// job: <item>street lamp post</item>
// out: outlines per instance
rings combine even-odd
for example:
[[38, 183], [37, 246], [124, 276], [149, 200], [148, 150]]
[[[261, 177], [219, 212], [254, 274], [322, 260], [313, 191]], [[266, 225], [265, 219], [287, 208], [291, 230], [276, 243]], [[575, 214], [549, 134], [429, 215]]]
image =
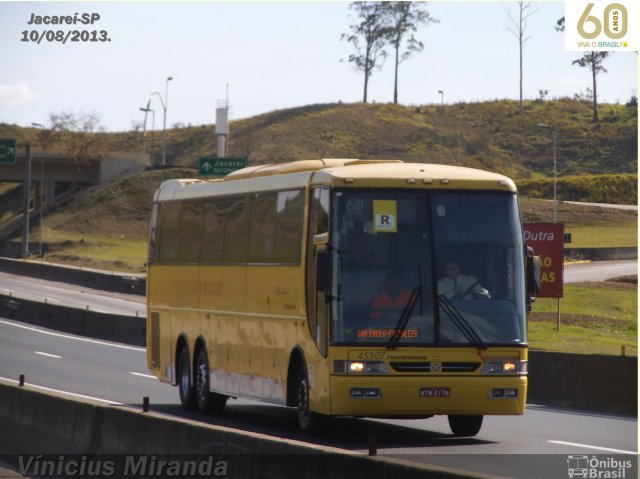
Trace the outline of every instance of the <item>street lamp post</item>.
[[165, 87], [165, 95], [164, 100], [160, 92], [154, 92], [150, 95], [157, 95], [160, 99], [163, 109], [163, 142], [161, 164], [164, 167], [166, 163], [166, 121], [168, 98], [168, 82], [174, 79], [170, 76], [166, 78]]
[[442, 90], [438, 90], [438, 92], [441, 96], [441, 109], [443, 112], [444, 108], [443, 103], [444, 95], [444, 91]]
[[557, 200], [556, 202], [557, 194], [557, 128], [553, 125], [541, 123], [537, 123], [538, 127], [552, 130], [553, 138], [553, 203], [553, 223], [557, 223]]

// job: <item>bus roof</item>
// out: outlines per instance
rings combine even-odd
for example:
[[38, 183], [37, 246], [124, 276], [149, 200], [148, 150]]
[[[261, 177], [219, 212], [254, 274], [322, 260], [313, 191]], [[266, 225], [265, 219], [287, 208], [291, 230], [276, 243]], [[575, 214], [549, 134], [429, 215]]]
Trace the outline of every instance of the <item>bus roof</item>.
[[421, 188], [446, 189], [473, 189], [516, 192], [516, 187], [512, 180], [506, 176], [473, 168], [438, 164], [418, 163], [406, 163], [396, 160], [319, 159], [253, 166], [238, 170], [221, 179], [209, 180], [185, 179], [164, 181], [156, 194], [155, 201], [166, 201], [238, 193], [264, 191], [291, 188], [303, 188], [309, 184], [354, 187]]

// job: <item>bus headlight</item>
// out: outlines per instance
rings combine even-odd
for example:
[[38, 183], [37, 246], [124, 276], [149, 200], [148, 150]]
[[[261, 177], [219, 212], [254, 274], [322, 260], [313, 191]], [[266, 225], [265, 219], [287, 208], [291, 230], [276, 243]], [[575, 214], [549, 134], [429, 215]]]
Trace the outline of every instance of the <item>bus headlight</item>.
[[528, 372], [528, 361], [524, 360], [500, 359], [489, 359], [485, 364], [482, 371], [482, 374], [493, 375], [499, 374], [508, 375], [526, 375]]
[[333, 364], [333, 372], [337, 374], [351, 374], [355, 375], [366, 374], [387, 374], [389, 371], [386, 363], [382, 361], [361, 361], [339, 360], [335, 360]]

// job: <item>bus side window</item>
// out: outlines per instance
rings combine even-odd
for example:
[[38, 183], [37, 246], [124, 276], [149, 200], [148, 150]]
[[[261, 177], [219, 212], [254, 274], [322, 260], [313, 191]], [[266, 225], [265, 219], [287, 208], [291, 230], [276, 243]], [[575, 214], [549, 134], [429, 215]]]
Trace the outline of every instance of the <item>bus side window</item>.
[[158, 263], [158, 238], [160, 223], [160, 214], [159, 216], [160, 204], [155, 202], [152, 206], [150, 222], [149, 240], [148, 261], [148, 265]]
[[246, 263], [248, 250], [249, 227], [249, 199], [244, 195], [227, 198], [226, 221], [224, 231], [224, 240], [223, 263], [240, 264]]
[[304, 194], [302, 190], [280, 191], [277, 196], [276, 227], [275, 260], [278, 262], [290, 264], [300, 264], [303, 232], [304, 200]]
[[248, 261], [251, 263], [268, 263], [273, 261], [275, 245], [276, 195], [275, 193], [258, 193], [253, 195], [251, 208], [252, 208], [249, 245], [249, 252]]
[[202, 231], [201, 262], [205, 264], [215, 264], [221, 262], [224, 242], [224, 229], [225, 219], [224, 199], [214, 198], [204, 202], [204, 217]]
[[181, 211], [181, 204], [176, 202], [166, 202], [161, 204], [160, 209], [161, 220], [160, 223], [160, 231], [158, 249], [159, 247], [159, 263], [176, 263], [178, 259], [179, 243], [179, 226]]
[[202, 206], [199, 202], [190, 201], [183, 203], [180, 221], [180, 235], [179, 258], [181, 263], [195, 264], [200, 261], [201, 237], [203, 214]]

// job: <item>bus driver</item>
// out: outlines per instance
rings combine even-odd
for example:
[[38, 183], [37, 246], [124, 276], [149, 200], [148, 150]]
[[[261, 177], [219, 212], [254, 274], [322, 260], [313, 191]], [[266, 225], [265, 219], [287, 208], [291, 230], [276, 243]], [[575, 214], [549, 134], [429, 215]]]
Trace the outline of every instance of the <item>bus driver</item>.
[[490, 299], [490, 295], [487, 289], [484, 288], [475, 277], [461, 274], [459, 266], [455, 259], [450, 258], [445, 261], [445, 278], [439, 281], [437, 285], [438, 295], [443, 295], [449, 299]]

